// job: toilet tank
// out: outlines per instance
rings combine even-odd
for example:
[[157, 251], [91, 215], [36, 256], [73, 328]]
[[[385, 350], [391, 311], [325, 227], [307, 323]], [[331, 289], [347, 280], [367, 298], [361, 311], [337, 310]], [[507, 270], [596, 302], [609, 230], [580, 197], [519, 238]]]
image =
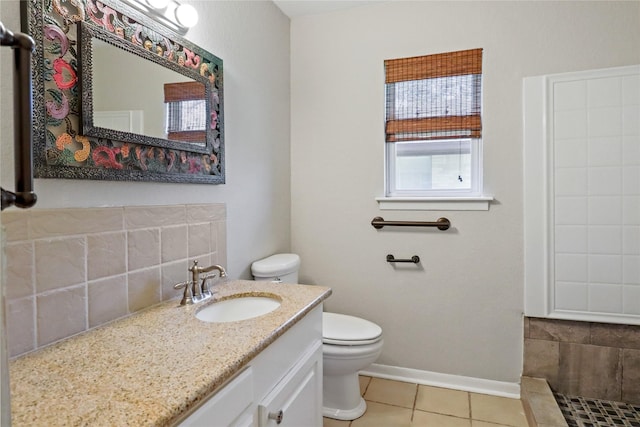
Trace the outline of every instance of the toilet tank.
[[285, 283], [298, 283], [298, 274], [300, 263], [300, 257], [296, 254], [284, 253], [286, 254], [276, 254], [254, 262], [251, 267], [252, 274], [255, 280], [260, 281], [277, 281]]

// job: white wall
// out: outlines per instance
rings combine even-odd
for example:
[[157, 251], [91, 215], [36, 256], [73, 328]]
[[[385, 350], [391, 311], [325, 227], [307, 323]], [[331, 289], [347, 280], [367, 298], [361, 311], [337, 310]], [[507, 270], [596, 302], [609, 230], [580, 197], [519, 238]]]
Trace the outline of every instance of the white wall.
[[[39, 200], [36, 208], [208, 203], [225, 202], [227, 206], [229, 272], [231, 277], [250, 276], [249, 266], [253, 260], [278, 251], [288, 250], [290, 245], [289, 210], [290, 199], [289, 180], [290, 173], [289, 138], [289, 19], [272, 3], [263, 1], [222, 2], [190, 1], [199, 11], [199, 22], [185, 37], [224, 60], [227, 185], [207, 185], [43, 179], [36, 180], [35, 187]], [[5, 102], [0, 107], [2, 146], [2, 183], [5, 188], [13, 188], [12, 143], [11, 103]], [[19, 1], [1, 0], [3, 22], [12, 29], [19, 28]], [[9, 56], [2, 52], [2, 98], [10, 99], [4, 80]]]
[[[526, 76], [640, 63], [640, 2], [413, 2], [391, 1], [330, 14], [293, 18], [291, 28], [291, 55], [292, 249], [302, 256], [301, 281], [332, 286], [334, 293], [326, 305], [329, 310], [360, 315], [382, 325], [386, 345], [378, 363], [435, 372], [518, 383], [522, 365], [523, 259], [522, 134], [522, 78]], [[497, 198], [488, 212], [381, 212], [373, 198], [383, 195], [384, 116], [383, 59], [484, 47], [484, 139], [485, 191]], [[397, 220], [433, 220], [444, 215], [452, 221], [453, 229], [446, 232], [431, 230], [373, 229], [369, 223], [377, 215]], [[420, 255], [423, 269], [393, 267], [385, 262], [387, 252], [403, 258]]]

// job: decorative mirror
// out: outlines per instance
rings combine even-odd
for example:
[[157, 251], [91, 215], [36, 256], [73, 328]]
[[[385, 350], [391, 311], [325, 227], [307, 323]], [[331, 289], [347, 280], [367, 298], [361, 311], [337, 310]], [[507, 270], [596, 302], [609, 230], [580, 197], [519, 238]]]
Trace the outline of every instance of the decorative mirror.
[[218, 184], [225, 182], [224, 153], [223, 67], [222, 60], [185, 40], [181, 36], [118, 0], [29, 0], [23, 10], [26, 14], [27, 31], [37, 41], [34, 57], [34, 162], [36, 177], [207, 183]]

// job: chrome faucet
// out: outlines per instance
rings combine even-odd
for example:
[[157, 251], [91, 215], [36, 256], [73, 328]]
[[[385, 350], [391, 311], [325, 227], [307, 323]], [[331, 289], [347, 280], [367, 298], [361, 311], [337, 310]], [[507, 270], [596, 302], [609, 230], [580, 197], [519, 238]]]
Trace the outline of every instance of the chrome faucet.
[[223, 278], [227, 276], [225, 269], [219, 265], [213, 265], [206, 267], [198, 267], [198, 260], [194, 260], [193, 266], [188, 269], [192, 275], [192, 280], [190, 281], [182, 282], [174, 285], [174, 289], [180, 289], [184, 288], [184, 292], [183, 297], [180, 303], [182, 305], [193, 304], [214, 296], [208, 284], [208, 280], [216, 277], [216, 274], [210, 274], [203, 277], [200, 283], [200, 273], [207, 273], [217, 269], [219, 278]]

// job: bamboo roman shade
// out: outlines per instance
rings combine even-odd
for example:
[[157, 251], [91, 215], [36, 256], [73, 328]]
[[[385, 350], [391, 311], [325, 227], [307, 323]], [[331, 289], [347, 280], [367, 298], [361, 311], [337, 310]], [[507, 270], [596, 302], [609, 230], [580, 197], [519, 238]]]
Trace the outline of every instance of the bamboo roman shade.
[[206, 118], [205, 87], [203, 83], [193, 81], [194, 82], [168, 83], [164, 85], [164, 101], [167, 107], [167, 117], [166, 130], [168, 139], [173, 140], [192, 142], [204, 142], [206, 139]]
[[411, 141], [423, 141], [441, 139], [480, 138], [482, 127], [481, 119], [482, 79], [482, 48], [461, 51], [385, 61], [386, 105], [386, 142]]

